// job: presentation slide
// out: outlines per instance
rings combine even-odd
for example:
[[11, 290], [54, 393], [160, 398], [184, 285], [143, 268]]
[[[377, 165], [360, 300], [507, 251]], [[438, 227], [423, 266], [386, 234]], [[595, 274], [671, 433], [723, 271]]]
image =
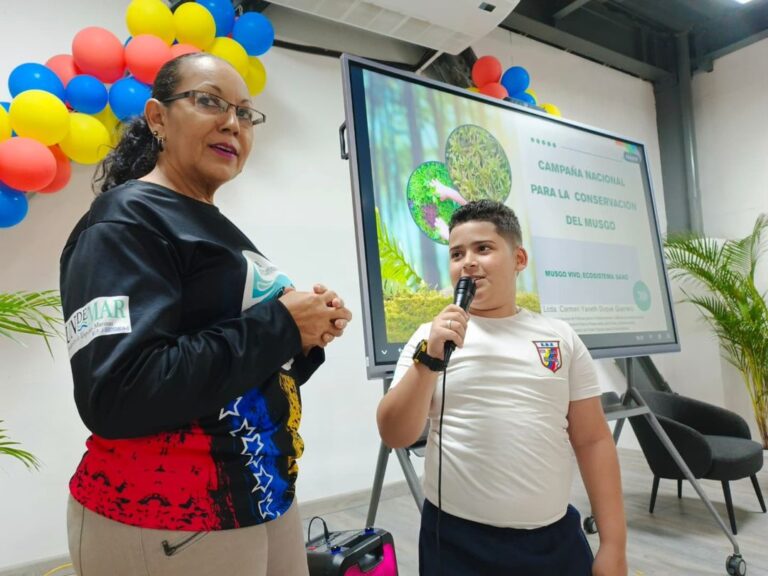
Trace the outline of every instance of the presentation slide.
[[349, 87], [354, 137], [359, 243], [365, 266], [364, 290], [369, 306], [366, 322], [376, 363], [394, 362], [398, 351], [420, 323], [427, 322], [452, 299], [448, 252], [448, 224], [453, 211], [468, 201], [489, 198], [503, 202], [517, 213], [531, 262], [518, 281], [518, 304], [541, 314], [566, 320], [580, 335], [595, 356], [637, 355], [651, 346], [676, 346], [677, 341], [643, 145], [595, 130], [500, 103], [495, 104], [471, 93], [352, 62], [349, 67]]

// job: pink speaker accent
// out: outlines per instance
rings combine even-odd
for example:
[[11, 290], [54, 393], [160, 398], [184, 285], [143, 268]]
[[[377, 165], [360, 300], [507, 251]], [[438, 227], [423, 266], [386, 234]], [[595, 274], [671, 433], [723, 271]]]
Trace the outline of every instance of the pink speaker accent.
[[391, 544], [384, 544], [383, 549], [383, 556], [382, 561], [370, 570], [366, 572], [362, 571], [358, 566], [354, 566], [345, 571], [344, 576], [397, 576], [398, 572], [394, 548]]

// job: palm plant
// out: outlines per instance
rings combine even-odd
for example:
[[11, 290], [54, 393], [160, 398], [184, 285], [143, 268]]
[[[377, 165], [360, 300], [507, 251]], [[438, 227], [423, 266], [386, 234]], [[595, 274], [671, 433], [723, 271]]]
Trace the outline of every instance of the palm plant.
[[722, 241], [691, 234], [670, 236], [665, 240], [665, 250], [670, 276], [681, 281], [685, 301], [693, 304], [699, 309], [718, 337], [726, 359], [740, 371], [749, 393], [764, 448], [768, 448], [768, 306], [765, 293], [756, 287], [756, 273], [760, 259], [768, 248], [768, 215], [762, 214], [757, 219], [751, 234], [742, 239]]
[[[60, 317], [61, 311], [61, 305], [59, 295], [55, 291], [0, 293], [0, 335], [23, 344], [16, 335], [27, 335], [42, 336], [50, 353], [52, 353], [49, 338], [59, 335], [59, 328], [63, 322]], [[5, 430], [0, 428], [0, 455], [6, 455], [18, 459], [28, 468], [39, 468], [39, 462], [34, 455], [17, 447], [19, 444], [10, 440], [5, 434]]]
[[[5, 435], [6, 430], [0, 428], [0, 455], [12, 456], [22, 462], [27, 468], [39, 468], [39, 462], [35, 456], [24, 450], [17, 448], [20, 443], [12, 441]], [[3, 420], [0, 420], [0, 424], [2, 424]]]

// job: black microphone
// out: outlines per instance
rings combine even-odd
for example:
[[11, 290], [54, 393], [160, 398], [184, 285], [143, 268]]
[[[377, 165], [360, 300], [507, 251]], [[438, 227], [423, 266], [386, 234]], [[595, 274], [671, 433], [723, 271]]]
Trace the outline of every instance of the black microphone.
[[[466, 311], [470, 306], [475, 295], [476, 287], [475, 281], [472, 277], [466, 276], [462, 276], [458, 281], [455, 288], [454, 299], [454, 304]], [[456, 346], [452, 341], [445, 342], [444, 359], [446, 366]]]

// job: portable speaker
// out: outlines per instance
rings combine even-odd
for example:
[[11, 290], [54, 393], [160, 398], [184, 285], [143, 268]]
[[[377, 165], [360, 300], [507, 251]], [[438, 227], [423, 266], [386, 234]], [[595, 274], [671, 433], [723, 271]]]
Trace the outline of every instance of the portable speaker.
[[306, 547], [310, 576], [398, 576], [393, 537], [387, 531], [375, 528], [360, 530], [329, 532], [308, 541]]

